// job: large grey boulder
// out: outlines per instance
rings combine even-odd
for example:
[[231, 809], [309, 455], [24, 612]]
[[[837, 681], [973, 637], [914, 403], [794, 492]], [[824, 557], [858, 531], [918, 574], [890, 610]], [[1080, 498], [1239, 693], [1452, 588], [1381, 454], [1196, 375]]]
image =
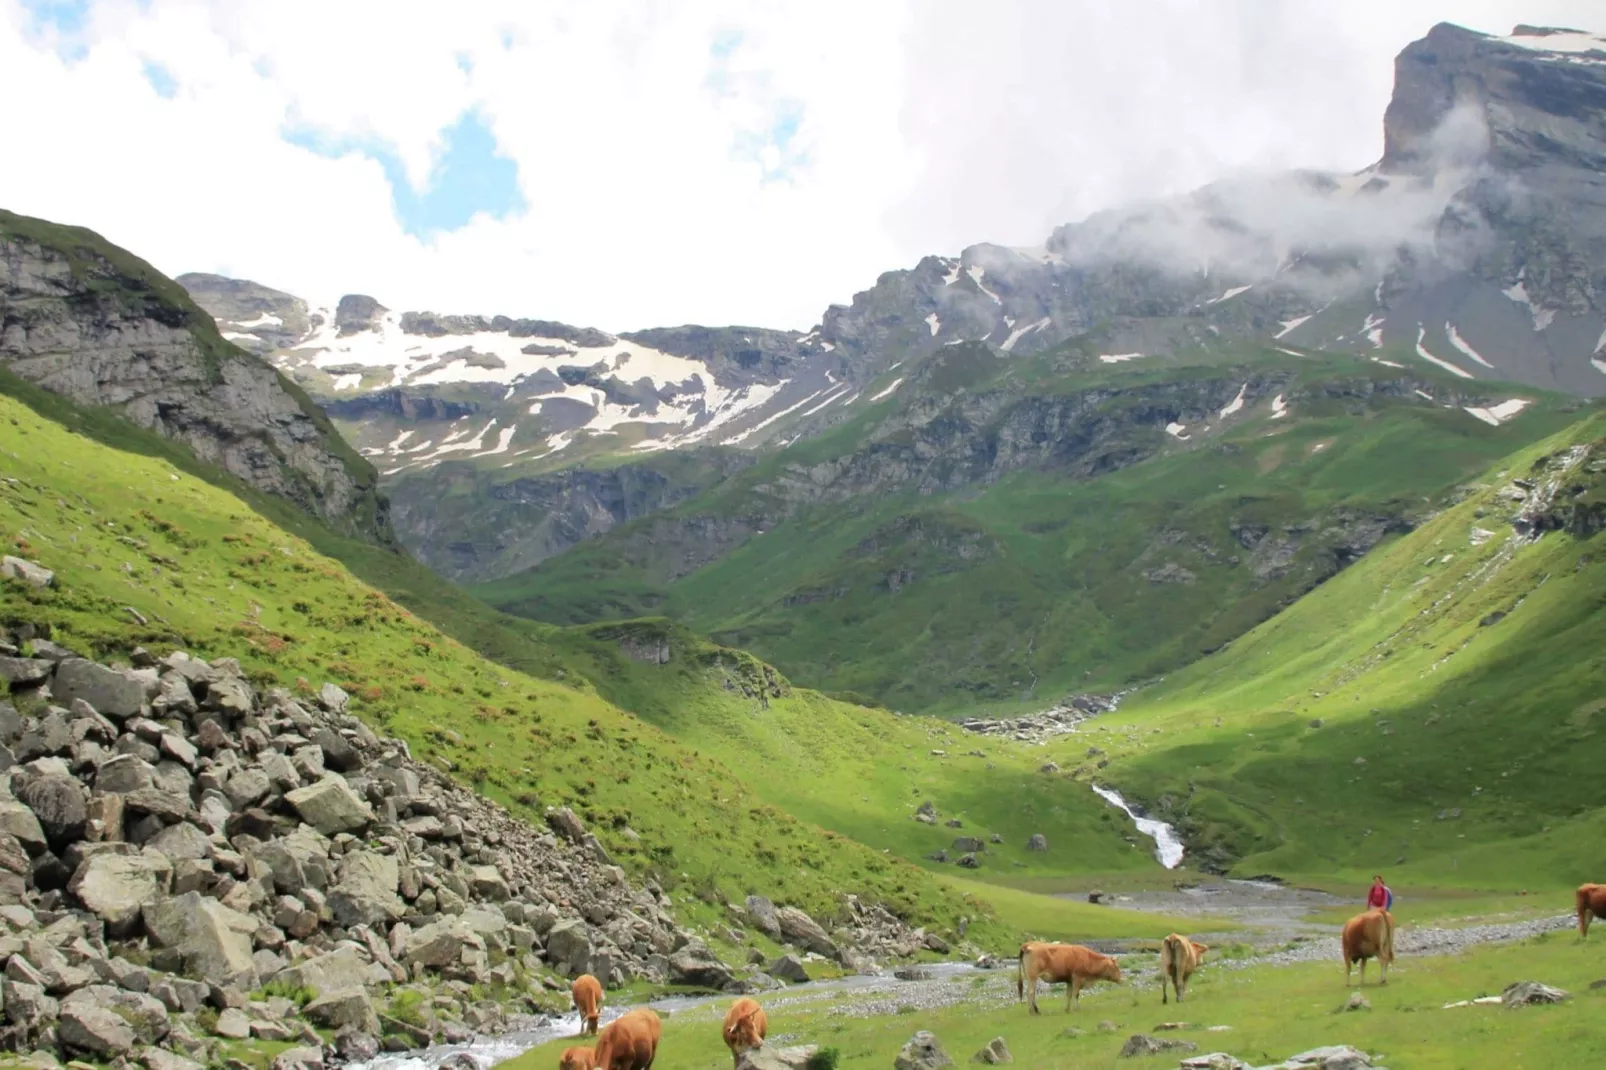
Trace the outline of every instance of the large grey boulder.
[[325, 835], [331, 836], [343, 832], [353, 832], [363, 828], [373, 820], [373, 814], [367, 803], [354, 793], [343, 776], [330, 774], [319, 781], [287, 793], [285, 798], [296, 810], [305, 822]]
[[115, 1012], [92, 1004], [81, 1004], [68, 1008], [63, 1006], [57, 1026], [57, 1035], [62, 1045], [69, 1049], [97, 1056], [116, 1056], [128, 1054], [138, 1041], [134, 1029]]
[[340, 991], [363, 987], [372, 977], [371, 969], [354, 947], [344, 946], [333, 951], [303, 961], [280, 971], [273, 979], [292, 987], [308, 988], [321, 993]]
[[33, 811], [15, 798], [0, 796], [0, 833], [10, 834], [31, 853], [37, 853], [46, 847], [47, 841], [43, 827]]
[[777, 919], [783, 936], [787, 940], [823, 956], [834, 959], [839, 955], [838, 947], [810, 916], [798, 908], [787, 906], [776, 909]]
[[107, 759], [97, 769], [95, 780], [95, 790], [99, 793], [114, 793], [121, 794], [154, 786], [154, 766], [134, 754], [119, 754]]
[[62, 1012], [85, 1005], [98, 1007], [113, 1012], [133, 1029], [139, 1043], [154, 1044], [167, 1036], [169, 1029], [168, 1010], [160, 1001], [147, 994], [123, 990], [109, 985], [91, 985], [74, 992], [61, 1001]]
[[339, 881], [328, 896], [328, 905], [336, 923], [347, 928], [362, 924], [373, 926], [401, 917], [403, 906], [398, 894], [399, 868], [396, 857], [371, 851], [359, 851], [346, 854], [341, 860]]
[[272, 788], [272, 784], [268, 776], [260, 767], [249, 767], [235, 770], [222, 789], [235, 810], [246, 809], [262, 799]]
[[1147, 1056], [1172, 1052], [1191, 1052], [1197, 1050], [1197, 1046], [1191, 1042], [1168, 1038], [1157, 1038], [1144, 1034], [1134, 1034], [1128, 1038], [1119, 1053], [1120, 1057], [1127, 1058]]
[[36, 563], [10, 555], [0, 556], [0, 576], [13, 579], [37, 588], [46, 588], [53, 584], [55, 576], [53, 571]]
[[182, 822], [166, 828], [147, 843], [145, 847], [173, 860], [185, 859], [199, 860], [211, 857], [213, 846], [208, 836], [196, 826], [187, 822]]
[[71, 657], [58, 664], [51, 687], [56, 701], [69, 706], [74, 699], [82, 699], [101, 714], [118, 719], [128, 718], [140, 713], [145, 697], [144, 685], [125, 674], [82, 658]]
[[14, 689], [30, 687], [43, 682], [50, 674], [54, 667], [54, 663], [44, 659], [22, 658], [6, 656], [0, 656], [0, 679], [4, 679]]
[[302, 1011], [303, 1016], [313, 1023], [333, 1029], [352, 1027], [371, 1033], [379, 1032], [379, 1023], [370, 998], [361, 987], [352, 987], [321, 994], [305, 1006]]
[[564, 919], [555, 924], [547, 935], [547, 960], [556, 968], [570, 976], [575, 976], [589, 971], [592, 952], [592, 943], [585, 924], [577, 919]]
[[804, 964], [794, 955], [789, 954], [781, 957], [771, 964], [768, 971], [771, 975], [782, 980], [794, 983], [807, 983], [810, 979]]
[[254, 987], [255, 968], [252, 956], [252, 937], [260, 926], [256, 919], [195, 892], [147, 903], [141, 911], [146, 931], [157, 945], [179, 950], [188, 973], [219, 984], [239, 984], [243, 987]]
[[80, 782], [70, 775], [48, 775], [31, 778], [21, 790], [18, 798], [32, 810], [52, 848], [59, 852], [72, 842], [82, 838], [88, 815], [86, 794]]
[[298, 895], [308, 887], [323, 891], [329, 886], [332, 872], [328, 857], [330, 842], [312, 829], [299, 828], [288, 835], [250, 847], [249, 854], [263, 864], [272, 875], [277, 891], [283, 894]]
[[926, 1031], [918, 1031], [903, 1047], [895, 1058], [894, 1070], [937, 1070], [942, 1067], [952, 1066], [953, 1062], [933, 1033]]
[[990, 1065], [1008, 1064], [1013, 1062], [1013, 1057], [1004, 1038], [1000, 1036], [992, 1039], [988, 1044], [973, 1055], [970, 1062]]
[[1045, 836], [1039, 833], [1031, 836], [1026, 843], [1026, 850], [1036, 852], [1046, 852], [1048, 849], [1048, 844]]
[[40, 983], [20, 981], [8, 976], [0, 986], [0, 999], [3, 1003], [7, 1020], [14, 1024], [29, 1025], [56, 1017], [58, 1010], [58, 1001], [47, 994], [45, 987]]
[[84, 859], [69, 882], [68, 889], [83, 905], [115, 930], [129, 925], [141, 916], [143, 909], [166, 893], [173, 870], [172, 862], [158, 850], [128, 854], [106, 851], [98, 852]]
[[758, 1047], [745, 1050], [736, 1057], [735, 1070], [804, 1070], [818, 1050], [818, 1045], [805, 1045], [789, 1047], [779, 1047], [762, 1042]]
[[1502, 992], [1501, 1001], [1508, 1009], [1537, 1004], [1561, 1003], [1571, 997], [1569, 992], [1558, 988], [1534, 981], [1515, 982]]
[[783, 937], [775, 906], [768, 898], [750, 894], [745, 901], [746, 913], [752, 925], [773, 939], [779, 940]]
[[668, 957], [668, 975], [670, 983], [723, 990], [735, 979], [730, 967], [722, 962], [705, 946], [694, 941]]

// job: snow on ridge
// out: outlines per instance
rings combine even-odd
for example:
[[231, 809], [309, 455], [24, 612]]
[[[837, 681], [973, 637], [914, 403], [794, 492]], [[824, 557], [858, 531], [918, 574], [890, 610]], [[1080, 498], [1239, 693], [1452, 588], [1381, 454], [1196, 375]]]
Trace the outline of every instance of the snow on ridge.
[[1244, 406], [1244, 400], [1247, 387], [1247, 383], [1245, 383], [1236, 396], [1227, 406], [1220, 410], [1219, 416], [1223, 419], [1241, 410]]
[[739, 444], [757, 432], [781, 419], [817, 398], [829, 388], [824, 388], [805, 397], [792, 405], [769, 416], [745, 430], [724, 440], [721, 444], [728, 445]]
[[362, 373], [347, 373], [334, 376], [332, 387], [335, 391], [343, 391], [355, 389], [360, 386], [362, 379]]
[[965, 271], [981, 292], [993, 300], [995, 304], [1002, 305], [1002, 300], [997, 294], [987, 288], [983, 281], [985, 270], [979, 265], [972, 264]]
[[1280, 339], [1287, 335], [1312, 318], [1312, 314], [1308, 314], [1280, 322], [1281, 329], [1274, 335], [1274, 339]]
[[1285, 417], [1288, 411], [1283, 394], [1279, 394], [1272, 400], [1272, 419], [1279, 419]]
[[1502, 293], [1514, 302], [1527, 306], [1533, 319], [1533, 328], [1535, 332], [1542, 332], [1550, 326], [1554, 319], [1555, 311], [1536, 304], [1526, 290], [1525, 281], [1525, 269], [1519, 272], [1517, 281], [1510, 287], [1504, 289]]
[[1165, 429], [1167, 433], [1180, 440], [1186, 440], [1190, 437], [1185, 433], [1186, 429], [1186, 425], [1176, 422], [1172, 422], [1167, 425]]
[[1362, 331], [1371, 343], [1374, 348], [1383, 348], [1382, 328], [1387, 319], [1369, 313], [1362, 327]]
[[940, 332], [940, 319], [937, 313], [934, 312], [927, 315], [924, 322], [928, 325], [931, 336], [935, 337]]
[[1205, 306], [1214, 305], [1229, 300], [1251, 289], [1253, 284], [1230, 288], [1221, 295], [1217, 297], [1205, 302]]
[[253, 320], [233, 321], [233, 326], [247, 330], [268, 326], [283, 327], [283, 321], [279, 316], [266, 312], [261, 312]]
[[1452, 346], [1477, 363], [1491, 369], [1495, 367], [1472, 347], [1459, 333], [1453, 324], [1447, 321], [1445, 325], [1446, 334]]
[[1100, 362], [1113, 364], [1124, 362], [1142, 358], [1145, 355], [1140, 352], [1135, 353], [1113, 354], [1101, 354], [1098, 358]]
[[[1518, 34], [1497, 38], [1501, 42], [1533, 51], [1545, 52], [1558, 54], [1574, 62], [1606, 62], [1606, 38], [1582, 31], [1559, 30], [1552, 33]], [[1603, 53], [1603, 59], [1594, 59], [1584, 54], [1596, 52]]]
[[1286, 355], [1303, 358], [1307, 355], [1284, 347], [1278, 346], [1273, 348], [1277, 351]]
[[1490, 407], [1464, 407], [1464, 410], [1478, 419], [1493, 426], [1499, 426], [1513, 418], [1532, 403], [1525, 399], [1512, 399]]
[[805, 418], [814, 414], [842, 399], [851, 388], [850, 384], [843, 382], [821, 392], [828, 394], [819, 403], [801, 414]]
[[1024, 327], [1014, 329], [1000, 348], [1004, 351], [1011, 351], [1019, 339], [1027, 334], [1047, 326], [1051, 321], [1051, 317], [1045, 316], [1040, 319]]
[[949, 268], [948, 272], [944, 275], [943, 282], [945, 286], [951, 286], [957, 282], [961, 272], [961, 261], [956, 259], [954, 260], [945, 261]]
[[1449, 362], [1434, 355], [1427, 350], [1424, 344], [1425, 328], [1419, 325], [1418, 334], [1415, 348], [1418, 355], [1424, 359], [1460, 377], [1469, 379], [1473, 378], [1472, 374]]
[[499, 430], [498, 443], [494, 448], [475, 453], [470, 456], [477, 458], [504, 453], [508, 450], [513, 436], [518, 429], [517, 425], [511, 425]]
[[882, 399], [890, 395], [897, 390], [905, 378], [900, 376], [885, 388], [870, 398], [869, 401], [873, 403]]

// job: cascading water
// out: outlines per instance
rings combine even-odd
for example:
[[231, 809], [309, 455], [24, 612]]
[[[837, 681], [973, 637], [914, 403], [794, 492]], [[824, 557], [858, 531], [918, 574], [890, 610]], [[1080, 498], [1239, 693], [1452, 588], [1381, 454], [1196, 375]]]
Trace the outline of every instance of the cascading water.
[[1140, 816], [1134, 812], [1119, 793], [1113, 789], [1094, 785], [1092, 790], [1107, 802], [1127, 814], [1135, 823], [1140, 833], [1150, 837], [1156, 842], [1155, 855], [1165, 868], [1172, 869], [1180, 863], [1184, 854], [1184, 847], [1173, 827], [1163, 822]]

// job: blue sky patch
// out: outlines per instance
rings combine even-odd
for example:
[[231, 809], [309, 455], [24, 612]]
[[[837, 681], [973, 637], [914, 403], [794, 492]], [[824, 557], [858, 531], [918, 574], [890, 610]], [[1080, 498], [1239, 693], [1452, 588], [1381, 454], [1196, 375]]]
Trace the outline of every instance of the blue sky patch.
[[163, 98], [171, 99], [176, 95], [177, 87], [176, 80], [168, 69], [161, 64], [153, 61], [147, 61], [143, 67], [143, 75], [156, 93]]
[[80, 60], [87, 54], [87, 48], [81, 38], [92, 0], [22, 0], [22, 7], [29, 19], [30, 28], [35, 32], [54, 31], [57, 37], [56, 52], [61, 58], [70, 62]]
[[393, 146], [374, 140], [335, 137], [311, 127], [292, 128], [283, 135], [286, 141], [329, 158], [340, 158], [355, 153], [379, 162], [391, 187], [394, 213], [406, 233], [419, 238], [457, 230], [468, 224], [476, 214], [485, 213], [498, 220], [520, 213], [527, 205], [518, 184], [518, 165], [499, 151], [494, 137], [477, 111], [464, 112], [456, 124], [443, 130], [444, 148], [423, 190], [414, 189]]

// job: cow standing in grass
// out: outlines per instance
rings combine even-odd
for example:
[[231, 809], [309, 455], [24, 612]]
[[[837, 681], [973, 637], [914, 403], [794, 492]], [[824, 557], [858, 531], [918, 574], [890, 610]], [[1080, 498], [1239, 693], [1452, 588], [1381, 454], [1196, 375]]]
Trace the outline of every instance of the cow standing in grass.
[[1578, 927], [1581, 939], [1586, 938], [1592, 917], [1606, 919], [1606, 884], [1585, 883], [1578, 888], [1576, 896]]
[[603, 992], [600, 982], [591, 974], [582, 974], [571, 984], [571, 996], [581, 1021], [580, 1035], [596, 1035], [603, 1001]]
[[1119, 965], [1113, 957], [1105, 955], [1083, 946], [1041, 942], [1028, 942], [1020, 946], [1017, 985], [1018, 998], [1027, 998], [1031, 1014], [1039, 1014], [1036, 997], [1039, 978], [1049, 983], [1067, 983], [1067, 1011], [1078, 1005], [1081, 987], [1102, 980], [1122, 984], [1123, 976]]
[[1346, 972], [1346, 987], [1349, 987], [1352, 965], [1360, 963], [1361, 985], [1365, 984], [1365, 970], [1367, 959], [1377, 958], [1382, 972], [1381, 984], [1387, 984], [1387, 970], [1394, 957], [1394, 922], [1387, 910], [1375, 909], [1353, 917], [1344, 926], [1341, 940]]
[[1167, 1002], [1167, 982], [1171, 985], [1179, 1003], [1183, 1001], [1189, 980], [1201, 964], [1205, 954], [1209, 949], [1207, 945], [1196, 943], [1176, 933], [1172, 933], [1165, 938], [1160, 948], [1160, 967], [1163, 1004]]
[[733, 1002], [725, 1017], [723, 1025], [723, 1038], [735, 1061], [739, 1063], [741, 1054], [746, 1051], [761, 1046], [767, 1033], [767, 1016], [759, 1004], [751, 998], [743, 997]]
[[651, 1070], [661, 1034], [661, 1022], [657, 1014], [648, 1008], [637, 1008], [616, 1019], [600, 1031], [594, 1057], [596, 1070]]

